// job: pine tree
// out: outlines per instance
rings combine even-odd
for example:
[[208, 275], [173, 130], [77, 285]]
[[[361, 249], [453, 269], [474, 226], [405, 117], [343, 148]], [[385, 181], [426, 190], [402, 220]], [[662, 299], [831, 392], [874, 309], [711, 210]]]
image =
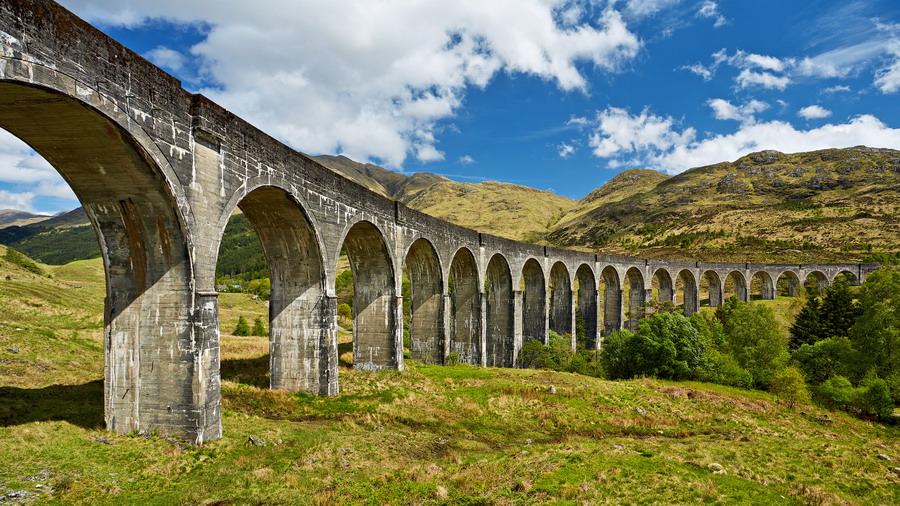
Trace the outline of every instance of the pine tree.
[[268, 336], [268, 333], [260, 317], [257, 317], [254, 322], [253, 327], [251, 333], [254, 336]]
[[242, 316], [240, 316], [236, 327], [232, 335], [239, 336], [250, 336], [250, 328], [246, 319]]
[[810, 297], [805, 305], [797, 315], [794, 322], [789, 329], [791, 337], [789, 344], [792, 350], [798, 349], [804, 344], [813, 344], [818, 341], [827, 337], [822, 334], [822, 306], [817, 297]]
[[858, 317], [862, 314], [862, 310], [851, 294], [849, 284], [843, 277], [839, 277], [827, 290], [821, 307], [820, 320], [822, 333], [820, 339], [835, 337], [849, 337], [850, 330]]

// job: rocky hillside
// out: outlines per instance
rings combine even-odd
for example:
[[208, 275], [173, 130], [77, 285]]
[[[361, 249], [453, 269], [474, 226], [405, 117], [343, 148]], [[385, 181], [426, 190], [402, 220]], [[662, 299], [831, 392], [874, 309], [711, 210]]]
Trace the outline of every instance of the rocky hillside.
[[36, 214], [25, 211], [10, 209], [0, 209], [0, 229], [12, 226], [24, 226], [46, 220], [50, 217], [49, 216]]
[[[626, 171], [581, 201], [574, 212], [566, 216], [545, 239], [554, 244], [594, 249], [606, 253], [638, 253], [649, 256], [750, 261], [855, 261], [872, 251], [900, 248], [900, 151], [862, 147], [791, 154], [769, 151], [757, 152], [736, 160], [693, 169], [672, 177], [659, 174], [655, 179], [646, 175], [647, 171]], [[622, 178], [635, 181], [622, 191]]]

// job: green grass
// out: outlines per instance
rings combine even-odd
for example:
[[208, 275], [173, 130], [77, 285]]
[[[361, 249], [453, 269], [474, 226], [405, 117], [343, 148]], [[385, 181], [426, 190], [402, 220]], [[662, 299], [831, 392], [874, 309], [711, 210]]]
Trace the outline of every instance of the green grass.
[[[268, 346], [265, 338], [236, 338], [227, 332], [240, 313], [250, 318], [265, 312], [265, 304], [238, 293], [222, 297], [223, 439], [196, 448], [165, 437], [109, 434], [102, 427], [102, 348], [97, 329], [103, 297], [101, 263], [89, 261], [55, 268], [53, 278], [33, 277], [0, 263], [0, 307], [5, 311], [0, 333], [0, 475], [0, 496], [18, 489], [32, 492], [40, 503], [156, 504], [363, 503], [414, 504], [728, 502], [823, 504], [841, 502], [879, 504], [900, 503], [900, 476], [891, 471], [900, 457], [900, 430], [807, 405], [794, 411], [779, 405], [769, 394], [698, 383], [678, 383], [648, 379], [618, 382], [547, 371], [428, 366], [409, 361], [405, 372], [363, 372], [340, 368], [341, 395], [330, 398], [268, 390]], [[25, 359], [21, 376], [5, 361]], [[247, 443], [250, 435], [264, 440], [265, 447]], [[721, 465], [728, 474], [713, 474], [713, 463]], [[10, 345], [20, 347], [18, 355], [5, 351]], [[877, 454], [887, 454], [895, 461], [878, 460]]]

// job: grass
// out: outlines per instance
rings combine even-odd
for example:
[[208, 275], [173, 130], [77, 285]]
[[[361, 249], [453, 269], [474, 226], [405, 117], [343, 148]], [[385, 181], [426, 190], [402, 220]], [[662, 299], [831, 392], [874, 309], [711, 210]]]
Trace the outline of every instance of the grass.
[[[19, 376], [0, 368], [0, 495], [23, 490], [42, 503], [154, 504], [365, 503], [415, 504], [724, 502], [897, 504], [900, 500], [900, 476], [891, 470], [900, 456], [900, 430], [808, 405], [794, 411], [781, 406], [768, 394], [699, 383], [678, 383], [648, 379], [618, 382], [547, 371], [428, 366], [409, 361], [405, 372], [356, 372], [343, 364], [340, 370], [341, 394], [331, 399], [268, 389], [268, 345], [265, 338], [238, 338], [222, 332], [223, 439], [196, 448], [156, 435], [115, 435], [102, 430], [102, 346], [96, 337], [103, 295], [100, 263], [85, 262], [55, 268], [53, 276], [2, 281], [8, 272], [18, 278], [19, 271], [0, 263], [0, 307], [5, 311], [0, 333], [0, 360], [27, 360]], [[239, 314], [263, 315], [266, 305], [238, 293], [222, 298], [222, 329], [227, 331]], [[348, 336], [343, 336], [342, 352], [349, 356]], [[249, 436], [265, 441], [265, 447], [249, 443]], [[878, 454], [890, 455], [892, 463], [878, 459]], [[42, 311], [32, 311], [30, 304], [42, 304]], [[718, 464], [727, 474], [714, 474]]]

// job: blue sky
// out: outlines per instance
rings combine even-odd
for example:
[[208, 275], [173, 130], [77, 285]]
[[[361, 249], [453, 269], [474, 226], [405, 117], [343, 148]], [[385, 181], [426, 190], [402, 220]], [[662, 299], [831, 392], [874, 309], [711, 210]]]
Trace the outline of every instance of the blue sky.
[[[294, 148], [312, 154], [342, 154], [404, 172], [429, 171], [467, 182], [495, 180], [524, 184], [578, 199], [626, 168], [647, 167], [674, 174], [696, 166], [732, 160], [761, 148], [792, 152], [858, 145], [900, 148], [900, 3], [892, 0], [827, 1], [663, 0], [458, 0], [450, 1], [394, 0], [373, 1], [329, 0], [232, 2], [221, 0], [66, 0], [61, 3], [129, 47], [179, 77], [188, 90], [203, 93]], [[78, 206], [55, 172], [24, 146], [0, 136], [0, 206], [50, 212]]]

